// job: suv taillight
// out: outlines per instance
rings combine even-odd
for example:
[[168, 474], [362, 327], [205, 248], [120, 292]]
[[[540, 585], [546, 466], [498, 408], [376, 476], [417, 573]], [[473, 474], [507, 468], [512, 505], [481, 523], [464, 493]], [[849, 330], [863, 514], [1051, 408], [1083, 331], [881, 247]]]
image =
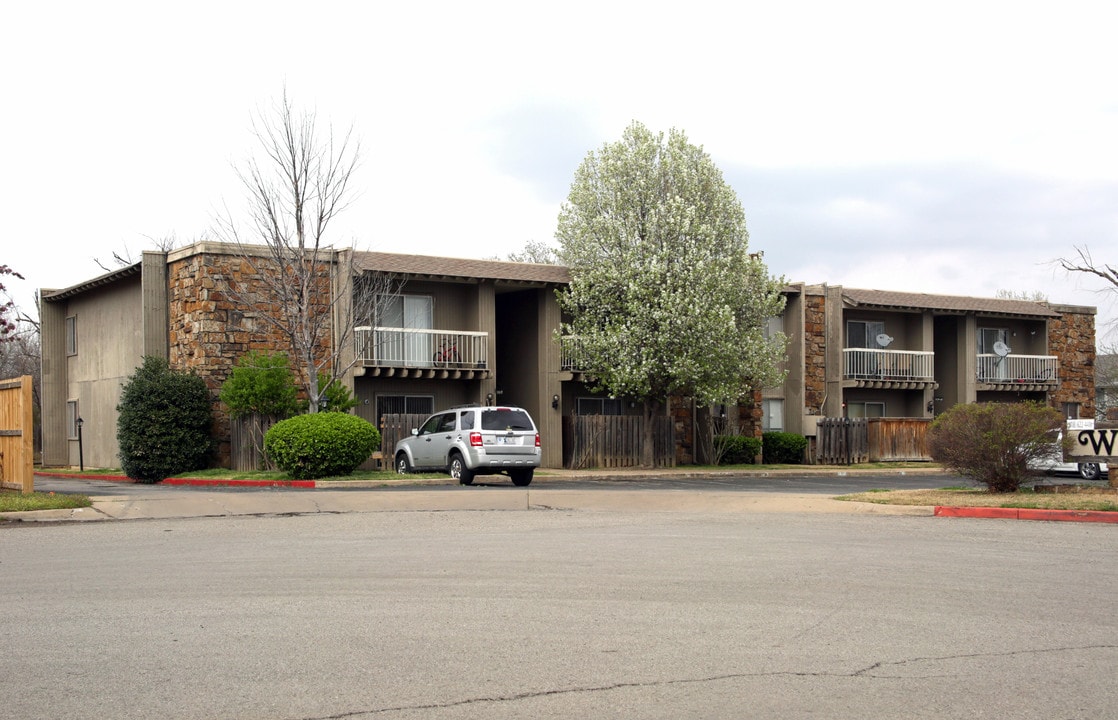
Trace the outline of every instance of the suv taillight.
[[469, 438], [471, 447], [481, 447], [483, 444], [482, 436], [480, 432], [471, 432]]
[[538, 432], [535, 437], [535, 445], [536, 447], [540, 447], [540, 436]]

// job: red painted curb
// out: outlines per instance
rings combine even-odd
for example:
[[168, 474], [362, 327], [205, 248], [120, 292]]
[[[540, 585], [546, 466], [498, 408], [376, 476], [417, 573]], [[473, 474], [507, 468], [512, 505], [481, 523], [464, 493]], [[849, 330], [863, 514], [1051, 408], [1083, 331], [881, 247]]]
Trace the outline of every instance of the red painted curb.
[[1012, 508], [934, 506], [934, 517], [958, 517], [1070, 522], [1086, 522], [1118, 524], [1118, 512], [1108, 511], [1089, 511]]
[[1018, 510], [1011, 508], [983, 507], [963, 507], [935, 506], [933, 515], [941, 517], [960, 517], [1006, 519], [1018, 519]]
[[1102, 511], [1050, 510], [1040, 509], [1020, 509], [1018, 518], [1024, 520], [1038, 520], [1055, 521], [1109, 523], [1114, 524], [1118, 523], [1118, 512]]

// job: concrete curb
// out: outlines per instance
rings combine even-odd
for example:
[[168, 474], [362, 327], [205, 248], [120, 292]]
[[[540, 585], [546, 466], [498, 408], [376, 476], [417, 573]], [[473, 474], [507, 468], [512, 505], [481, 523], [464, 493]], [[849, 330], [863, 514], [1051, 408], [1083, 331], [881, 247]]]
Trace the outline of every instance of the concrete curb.
[[933, 514], [937, 517], [1001, 519], [1068, 522], [1085, 522], [1118, 524], [1118, 512], [1108, 511], [1091, 511], [986, 507], [961, 507], [935, 506]]

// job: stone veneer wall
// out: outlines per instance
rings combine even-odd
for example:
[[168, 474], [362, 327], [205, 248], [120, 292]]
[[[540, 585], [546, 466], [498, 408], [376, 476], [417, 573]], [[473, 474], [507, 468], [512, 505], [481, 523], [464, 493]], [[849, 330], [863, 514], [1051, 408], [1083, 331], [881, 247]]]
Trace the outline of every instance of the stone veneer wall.
[[[676, 395], [670, 398], [668, 411], [673, 423], [676, 463], [680, 465], [694, 464], [696, 460], [696, 450], [693, 446], [696, 419], [693, 412], [693, 397]], [[752, 404], [742, 403], [738, 405], [738, 433], [745, 436], [762, 437], [762, 395], [760, 390], [754, 390]]]
[[[276, 326], [262, 317], [265, 313], [277, 317], [281, 310], [263, 277], [238, 255], [199, 253], [169, 263], [168, 281], [169, 363], [173, 369], [192, 371], [204, 379], [212, 395], [215, 421], [214, 436], [218, 443], [217, 466], [228, 467], [230, 460], [230, 427], [228, 414], [218, 398], [221, 386], [237, 360], [249, 351], [290, 352], [290, 345]], [[238, 292], [232, 297], [228, 290], [230, 281]]]
[[826, 328], [825, 319], [826, 301], [823, 293], [804, 293], [804, 407], [810, 412], [822, 413], [822, 405], [826, 396]]
[[1052, 306], [1054, 310], [1061, 313], [1060, 317], [1048, 322], [1048, 339], [1049, 353], [1058, 357], [1060, 378], [1059, 387], [1050, 395], [1052, 405], [1061, 410], [1064, 403], [1079, 403], [1081, 418], [1095, 418], [1095, 318], [1094, 313], [1071, 307]]

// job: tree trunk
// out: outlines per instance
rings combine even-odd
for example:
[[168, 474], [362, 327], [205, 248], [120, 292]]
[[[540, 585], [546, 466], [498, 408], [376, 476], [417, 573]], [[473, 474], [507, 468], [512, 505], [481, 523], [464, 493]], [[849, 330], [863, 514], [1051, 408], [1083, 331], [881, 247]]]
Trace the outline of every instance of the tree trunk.
[[659, 399], [647, 398], [643, 402], [643, 415], [644, 419], [640, 455], [640, 463], [642, 467], [651, 468], [655, 466], [655, 429], [656, 421], [660, 416], [663, 404]]

